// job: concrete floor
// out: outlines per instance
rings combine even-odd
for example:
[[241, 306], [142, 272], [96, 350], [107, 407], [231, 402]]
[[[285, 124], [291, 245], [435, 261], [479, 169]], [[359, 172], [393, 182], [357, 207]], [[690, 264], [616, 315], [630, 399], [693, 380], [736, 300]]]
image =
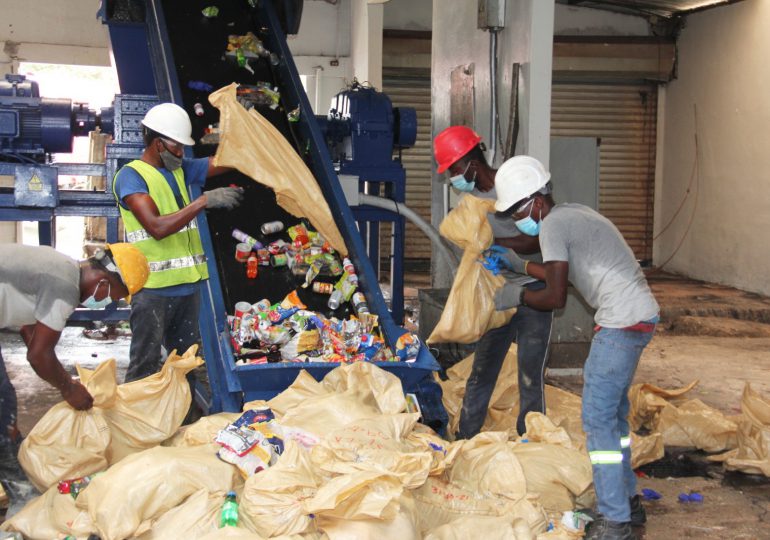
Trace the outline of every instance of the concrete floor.
[[[662, 322], [659, 332], [645, 352], [636, 375], [636, 382], [648, 382], [665, 387], [681, 387], [696, 378], [701, 382], [689, 395], [729, 414], [739, 413], [741, 391], [746, 380], [763, 395], [770, 395], [770, 299], [721, 286], [661, 275], [650, 277], [651, 286], [662, 308]], [[702, 473], [708, 476], [678, 477], [679, 472], [674, 467], [669, 478], [641, 478], [639, 488], [649, 487], [663, 494], [661, 501], [647, 503], [649, 519], [641, 537], [649, 539], [698, 538], [709, 539], [770, 539], [770, 486], [765, 479], [757, 479], [743, 475], [724, 477], [719, 466], [711, 465]], [[24, 345], [16, 335], [0, 331], [0, 345], [10, 375], [17, 389], [20, 405], [19, 428], [26, 434], [49, 407], [60, 400], [58, 393], [35, 375], [26, 362]], [[128, 360], [129, 337], [122, 337], [105, 342], [83, 338], [81, 327], [65, 328], [57, 353], [63, 364], [72, 372], [77, 361], [89, 368], [113, 356], [117, 361], [120, 381], [123, 377]], [[686, 505], [677, 502], [677, 494], [693, 490], [702, 493], [705, 499], [702, 504]], [[551, 381], [579, 392], [580, 379]]]

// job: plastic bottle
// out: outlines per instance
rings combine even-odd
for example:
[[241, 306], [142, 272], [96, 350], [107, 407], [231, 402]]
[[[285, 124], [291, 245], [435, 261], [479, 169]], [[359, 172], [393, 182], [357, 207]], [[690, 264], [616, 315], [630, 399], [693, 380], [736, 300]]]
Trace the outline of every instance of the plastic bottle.
[[343, 298], [343, 293], [339, 290], [334, 290], [329, 299], [327, 304], [330, 309], [335, 310], [339, 307]]
[[252, 252], [247, 261], [246, 266], [247, 266], [246, 271], [247, 277], [251, 279], [255, 279], [258, 274], [258, 264], [259, 266], [258, 258], [256, 254]]
[[360, 292], [353, 293], [352, 302], [356, 314], [369, 313], [369, 308], [364, 295]]
[[238, 504], [236, 500], [236, 493], [233, 491], [229, 491], [226, 495], [225, 501], [222, 507], [220, 519], [220, 528], [223, 528], [227, 526], [238, 526]]

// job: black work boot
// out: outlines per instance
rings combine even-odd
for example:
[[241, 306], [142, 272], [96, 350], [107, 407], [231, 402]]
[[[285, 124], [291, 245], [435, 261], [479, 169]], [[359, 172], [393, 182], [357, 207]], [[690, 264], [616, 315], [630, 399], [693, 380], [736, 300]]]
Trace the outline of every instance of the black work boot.
[[629, 499], [630, 511], [630, 522], [633, 527], [640, 527], [646, 523], [646, 512], [644, 507], [642, 504], [642, 500], [641, 496], [637, 494]]
[[636, 540], [636, 536], [633, 533], [630, 522], [616, 522], [607, 520], [604, 516], [600, 515], [593, 522], [589, 524], [584, 540]]

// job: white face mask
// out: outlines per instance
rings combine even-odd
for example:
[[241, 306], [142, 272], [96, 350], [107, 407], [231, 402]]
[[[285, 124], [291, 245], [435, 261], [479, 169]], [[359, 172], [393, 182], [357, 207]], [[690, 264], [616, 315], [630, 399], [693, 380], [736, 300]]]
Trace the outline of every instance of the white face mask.
[[81, 304], [83, 307], [90, 309], [104, 309], [113, 302], [112, 298], [110, 297], [111, 287], [110, 283], [108, 281], [108, 289], [107, 294], [105, 298], [101, 300], [96, 300], [95, 296], [102, 282], [100, 281], [97, 285], [92, 295], [85, 299]]

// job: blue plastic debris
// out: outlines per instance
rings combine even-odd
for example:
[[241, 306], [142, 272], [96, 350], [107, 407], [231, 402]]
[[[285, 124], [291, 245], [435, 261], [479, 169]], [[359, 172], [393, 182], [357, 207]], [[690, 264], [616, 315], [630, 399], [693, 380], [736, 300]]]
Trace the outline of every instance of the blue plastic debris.
[[658, 500], [662, 498], [662, 495], [654, 490], [646, 488], [645, 488], [640, 491], [642, 491], [642, 495], [645, 500]]
[[215, 88], [211, 84], [201, 81], [192, 80], [188, 82], [188, 86], [190, 89], [205, 92], [210, 92]]
[[686, 503], [702, 503], [704, 499], [701, 494], [694, 492], [688, 493], [680, 493], [678, 497], [679, 502]]

